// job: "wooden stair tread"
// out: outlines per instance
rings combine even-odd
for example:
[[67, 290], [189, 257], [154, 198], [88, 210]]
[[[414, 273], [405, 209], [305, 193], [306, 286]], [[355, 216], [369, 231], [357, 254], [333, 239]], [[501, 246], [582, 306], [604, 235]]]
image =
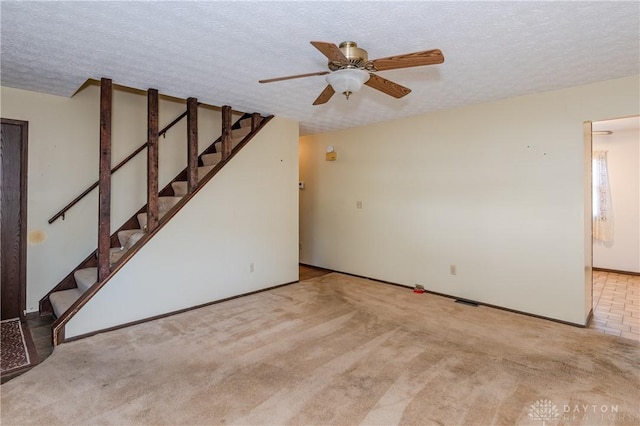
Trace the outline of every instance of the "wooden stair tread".
[[250, 126], [248, 127], [242, 127], [239, 129], [233, 129], [231, 132], [232, 139], [242, 138], [251, 132], [251, 128]]
[[82, 295], [82, 291], [77, 288], [65, 290], [52, 293], [49, 297], [55, 316], [58, 317], [67, 310]]
[[94, 284], [97, 282], [97, 268], [95, 267], [80, 269], [74, 272], [74, 276], [76, 283], [78, 287], [83, 293], [87, 290]]
[[127, 249], [134, 245], [144, 234], [144, 231], [141, 229], [131, 229], [118, 232], [118, 238], [120, 243], [123, 248]]
[[206, 166], [215, 165], [219, 163], [222, 159], [222, 154], [221, 152], [217, 152], [215, 153], [205, 154], [201, 157], [203, 165]]

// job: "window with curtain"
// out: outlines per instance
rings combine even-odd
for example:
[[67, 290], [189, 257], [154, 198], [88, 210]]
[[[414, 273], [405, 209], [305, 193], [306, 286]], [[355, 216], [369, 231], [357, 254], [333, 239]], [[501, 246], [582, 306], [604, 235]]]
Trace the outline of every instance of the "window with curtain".
[[592, 195], [593, 205], [592, 211], [593, 217], [593, 239], [604, 242], [609, 242], [613, 241], [613, 215], [611, 193], [609, 181], [607, 161], [607, 151], [593, 151], [592, 164], [592, 187], [593, 197]]

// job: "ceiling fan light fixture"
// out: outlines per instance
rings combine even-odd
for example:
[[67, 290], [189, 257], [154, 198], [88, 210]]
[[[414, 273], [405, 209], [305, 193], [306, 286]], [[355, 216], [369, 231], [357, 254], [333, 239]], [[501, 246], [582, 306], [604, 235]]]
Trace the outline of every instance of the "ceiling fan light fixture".
[[338, 93], [343, 93], [348, 99], [351, 94], [360, 90], [363, 84], [369, 80], [370, 76], [369, 72], [361, 69], [349, 68], [333, 71], [326, 78], [327, 83]]

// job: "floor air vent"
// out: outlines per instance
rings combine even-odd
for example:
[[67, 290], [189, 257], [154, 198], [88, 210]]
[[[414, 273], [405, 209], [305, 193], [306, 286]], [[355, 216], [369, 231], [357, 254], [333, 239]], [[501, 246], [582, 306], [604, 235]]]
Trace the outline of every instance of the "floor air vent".
[[479, 304], [475, 302], [470, 300], [462, 299], [456, 299], [455, 302], [458, 303], [470, 306], [477, 307], [478, 305]]

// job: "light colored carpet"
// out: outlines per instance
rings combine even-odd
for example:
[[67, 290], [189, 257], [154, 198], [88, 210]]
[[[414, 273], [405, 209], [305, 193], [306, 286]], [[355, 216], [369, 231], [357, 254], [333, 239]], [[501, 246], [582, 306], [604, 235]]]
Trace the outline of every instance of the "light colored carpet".
[[334, 273], [318, 278], [59, 346], [43, 364], [1, 386], [2, 425], [37, 424], [411, 424], [543, 425], [564, 424], [640, 424], [640, 343], [630, 340], [485, 307], [469, 307], [445, 298]]

